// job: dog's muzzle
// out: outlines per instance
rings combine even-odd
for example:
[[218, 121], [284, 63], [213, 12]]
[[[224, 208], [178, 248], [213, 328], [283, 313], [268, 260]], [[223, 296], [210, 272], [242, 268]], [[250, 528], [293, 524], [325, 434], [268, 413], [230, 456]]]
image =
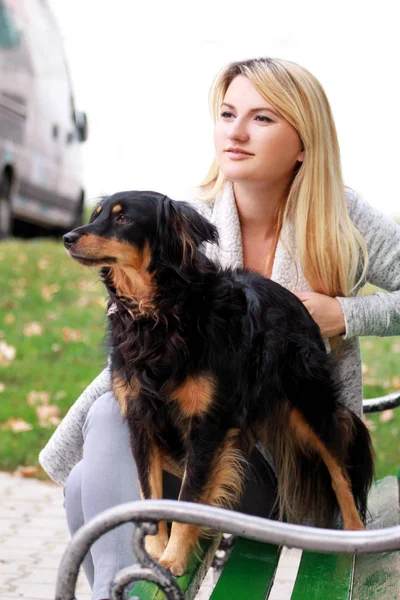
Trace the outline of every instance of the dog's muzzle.
[[69, 232], [63, 236], [63, 240], [65, 247], [69, 250], [73, 245], [79, 238], [79, 234], [73, 232]]

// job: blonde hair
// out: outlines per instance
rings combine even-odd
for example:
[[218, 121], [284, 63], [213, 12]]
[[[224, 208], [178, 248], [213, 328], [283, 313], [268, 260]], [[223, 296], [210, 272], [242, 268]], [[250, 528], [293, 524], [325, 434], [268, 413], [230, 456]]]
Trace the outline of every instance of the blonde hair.
[[[219, 115], [220, 105], [231, 82], [238, 75], [244, 75], [262, 96], [296, 129], [304, 148], [304, 161], [296, 167], [287, 197], [278, 210], [278, 236], [282, 226], [289, 220], [293, 223], [299, 261], [305, 277], [313, 291], [332, 296], [349, 296], [364, 275], [368, 258], [364, 240], [350, 219], [345, 198], [345, 189], [341, 173], [340, 154], [336, 130], [329, 103], [321, 84], [310, 72], [295, 63], [278, 59], [258, 58], [229, 64], [217, 75], [210, 93], [211, 107], [215, 123]], [[215, 159], [207, 175], [200, 185], [201, 197], [206, 200], [214, 197], [222, 188], [226, 180]]]

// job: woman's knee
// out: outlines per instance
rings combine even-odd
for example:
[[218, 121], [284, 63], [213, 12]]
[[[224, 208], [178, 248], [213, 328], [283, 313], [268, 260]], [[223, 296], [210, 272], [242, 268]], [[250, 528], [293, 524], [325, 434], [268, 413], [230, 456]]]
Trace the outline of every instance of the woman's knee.
[[98, 431], [111, 432], [116, 429], [120, 430], [121, 429], [125, 430], [126, 426], [121, 414], [119, 405], [115, 398], [114, 394], [111, 391], [104, 394], [95, 400], [88, 412], [83, 427], [83, 435], [85, 439], [90, 427]]
[[82, 484], [83, 464], [82, 460], [74, 466], [69, 475], [64, 488], [64, 507], [66, 512], [67, 520], [71, 534], [78, 530], [84, 523], [82, 508]]

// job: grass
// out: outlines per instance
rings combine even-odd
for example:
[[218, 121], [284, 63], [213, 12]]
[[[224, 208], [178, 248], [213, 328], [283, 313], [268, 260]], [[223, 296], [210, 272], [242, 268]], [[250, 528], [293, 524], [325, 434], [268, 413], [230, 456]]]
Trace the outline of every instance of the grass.
[[[18, 467], [38, 465], [38, 454], [53, 432], [57, 421], [62, 418], [85, 387], [95, 378], [106, 363], [106, 351], [102, 342], [104, 338], [105, 291], [94, 272], [79, 266], [68, 257], [61, 243], [53, 240], [34, 239], [27, 241], [16, 240], [0, 243], [0, 277], [1, 285], [0, 308], [0, 470], [14, 470]], [[368, 398], [386, 394], [400, 388], [400, 338], [365, 338], [361, 339], [364, 370], [364, 396]], [[397, 412], [368, 417], [367, 422], [372, 434], [377, 456], [376, 469], [377, 477], [396, 473], [400, 463], [400, 453], [398, 441], [400, 426], [400, 407]]]

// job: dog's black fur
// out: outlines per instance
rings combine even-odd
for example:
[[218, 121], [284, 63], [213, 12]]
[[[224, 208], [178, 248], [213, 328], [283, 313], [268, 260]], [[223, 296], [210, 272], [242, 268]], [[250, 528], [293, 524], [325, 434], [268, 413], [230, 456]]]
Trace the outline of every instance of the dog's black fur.
[[[240, 469], [256, 437], [261, 437], [276, 463], [281, 518], [330, 526], [339, 511], [330, 475], [316, 447], [315, 436], [334, 459], [347, 480], [361, 518], [365, 522], [367, 494], [374, 473], [370, 436], [361, 420], [340, 403], [335, 361], [326, 351], [318, 327], [298, 298], [278, 284], [246, 269], [222, 269], [209, 260], [203, 252], [204, 243], [217, 243], [217, 229], [187, 203], [174, 201], [154, 192], [122, 192], [105, 199], [94, 211], [89, 224], [65, 236], [65, 243], [73, 258], [88, 266], [101, 266], [101, 277], [108, 290], [111, 310], [110, 318], [111, 366], [115, 393], [121, 404], [131, 432], [132, 450], [137, 463], [143, 497], [152, 498], [149, 458], [154, 445], [165, 460], [185, 474], [180, 500], [205, 501], [204, 489], [209, 489], [227, 436], [232, 435], [234, 452], [224, 463], [225, 479], [211, 501], [224, 506], [239, 500], [242, 475]], [[201, 406], [187, 405], [187, 395], [178, 403], [173, 392], [189, 380], [197, 383], [201, 377], [200, 388], [211, 396]], [[120, 258], [130, 248], [137, 259], [133, 270], [123, 266], [134, 259]], [[124, 276], [116, 276], [116, 269], [122, 269]]]

